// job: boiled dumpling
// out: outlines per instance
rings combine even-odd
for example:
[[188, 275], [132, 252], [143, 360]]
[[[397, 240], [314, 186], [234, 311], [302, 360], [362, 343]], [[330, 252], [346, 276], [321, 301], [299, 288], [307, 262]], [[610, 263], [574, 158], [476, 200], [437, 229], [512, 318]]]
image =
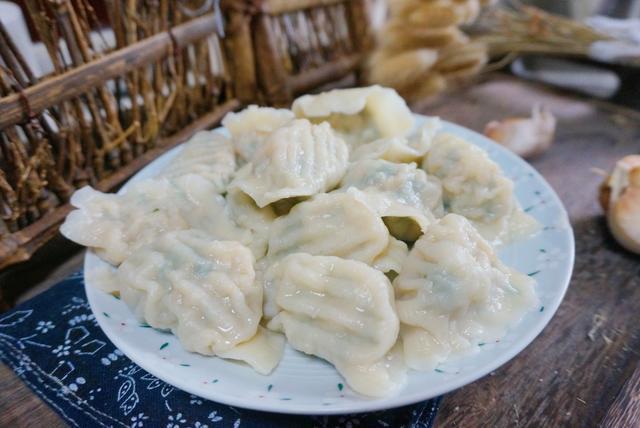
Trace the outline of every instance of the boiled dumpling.
[[248, 341], [240, 343], [229, 350], [225, 351], [219, 351], [216, 355], [222, 358], [231, 359], [242, 361], [250, 365], [257, 372], [264, 375], [268, 375], [279, 363], [282, 358], [284, 350], [285, 340], [283, 335], [269, 330], [259, 325], [255, 336]]
[[509, 326], [515, 323], [537, 303], [534, 288], [535, 282], [530, 278], [502, 264], [489, 244], [464, 217], [454, 214], [449, 214], [431, 226], [415, 244], [404, 262], [400, 273], [393, 283], [396, 295], [396, 307], [402, 324], [401, 333], [406, 360], [409, 367], [421, 370], [430, 369], [450, 356], [470, 351], [477, 343], [497, 340], [502, 337]]
[[271, 227], [268, 252], [268, 257], [273, 260], [280, 258], [290, 253], [303, 252], [315, 255], [331, 255], [371, 263], [387, 248], [389, 241], [389, 234], [382, 220], [364, 201], [363, 194], [355, 189], [342, 193], [320, 194], [293, 207], [288, 215], [278, 218]]
[[214, 354], [219, 351], [225, 351], [254, 337], [261, 314], [262, 289], [255, 284], [254, 259], [249, 249], [234, 241], [216, 241], [213, 237], [202, 231], [192, 229], [165, 233], [149, 244], [139, 249], [118, 267], [118, 278], [120, 282], [120, 294], [123, 301], [129, 305], [137, 316], [155, 328], [170, 329], [176, 334], [186, 349], [204, 354]]
[[286, 198], [309, 196], [326, 191], [337, 185], [346, 170], [348, 159], [348, 151], [344, 141], [335, 135], [328, 124], [313, 125], [308, 120], [296, 120], [272, 133], [257, 150], [250, 163], [239, 170], [230, 186], [231, 189], [238, 189], [247, 194], [261, 207]]
[[407, 256], [409, 251], [406, 243], [400, 240], [390, 237], [389, 239], [389, 243], [386, 249], [374, 259], [372, 266], [373, 267], [385, 273], [395, 272], [397, 275], [401, 270], [402, 264]]
[[433, 139], [441, 128], [441, 124], [440, 119], [436, 117], [427, 118], [425, 122], [416, 133], [407, 137], [399, 137], [383, 138], [359, 146], [351, 152], [350, 157], [351, 161], [356, 161], [366, 159], [382, 159], [394, 162], [402, 162], [407, 163], [420, 161], [429, 150]]
[[404, 357], [402, 344], [398, 341], [391, 350], [382, 358], [372, 364], [343, 364], [335, 367], [342, 375], [354, 391], [359, 392], [365, 395], [376, 397], [382, 397], [392, 395], [402, 388], [406, 384], [407, 378], [407, 367]]
[[264, 304], [263, 309], [265, 319], [270, 319], [277, 313], [275, 303], [276, 292], [274, 283], [262, 275], [269, 265], [292, 253], [302, 252], [314, 255], [336, 256], [376, 265], [380, 270], [388, 272], [396, 268], [406, 249], [406, 244], [395, 242], [379, 217], [367, 204], [362, 193], [355, 188], [343, 193], [334, 193], [317, 195], [308, 201], [302, 202], [292, 208], [288, 215], [278, 218], [271, 226], [267, 257], [258, 263], [257, 276], [264, 288]]
[[427, 172], [441, 179], [444, 203], [447, 211], [465, 216], [474, 224], [485, 238], [498, 243], [526, 235], [536, 230], [536, 221], [523, 213], [513, 195], [513, 183], [505, 177], [497, 164], [493, 162], [483, 150], [451, 134], [444, 133], [437, 136], [422, 165]]
[[407, 241], [415, 241], [422, 232], [433, 220], [435, 216], [443, 215], [442, 196], [442, 190], [439, 180], [429, 176], [423, 171], [417, 168], [415, 164], [400, 164], [377, 159], [359, 161], [352, 163], [341, 181], [341, 190], [354, 187], [362, 190], [367, 202], [379, 216], [385, 218], [385, 222], [395, 237]]
[[275, 368], [282, 356], [284, 344], [283, 338], [258, 326], [262, 313], [262, 287], [255, 283], [254, 259], [249, 249], [237, 242], [229, 241], [217, 241], [210, 235], [200, 230], [182, 230], [163, 234], [151, 243], [139, 249], [122, 263], [116, 273], [121, 299], [131, 308], [138, 318], [155, 328], [171, 330], [178, 338], [185, 349], [192, 352], [245, 361], [260, 373], [267, 374]]
[[371, 396], [382, 396], [393, 392], [402, 382], [402, 378], [395, 380], [386, 359], [398, 336], [399, 323], [394, 307], [393, 290], [389, 281], [382, 273], [361, 262], [333, 257], [297, 253], [288, 256], [272, 266], [266, 274], [276, 285], [276, 302], [281, 312], [268, 324], [270, 328], [284, 332], [289, 343], [296, 349], [309, 354], [318, 356], [332, 363], [355, 391]]
[[336, 89], [316, 95], [305, 95], [298, 98], [293, 102], [292, 109], [297, 117], [307, 118], [316, 123], [326, 121], [343, 137], [351, 147], [382, 138], [402, 137], [408, 135], [414, 124], [414, 118], [405, 101], [392, 89], [375, 85], [369, 87], [342, 89]]
[[251, 242], [251, 233], [247, 230], [241, 229], [228, 217], [224, 198], [216, 192], [216, 186], [210, 181], [198, 175], [189, 174], [175, 178], [159, 178], [145, 180], [134, 184], [123, 194], [105, 194], [87, 186], [75, 192], [70, 201], [76, 209], [69, 214], [60, 228], [61, 233], [66, 237], [82, 245], [93, 248], [100, 257], [113, 264], [118, 265], [137, 248], [152, 241], [159, 234], [166, 231], [196, 228], [205, 230], [217, 239], [228, 240], [235, 240], [245, 243]]
[[226, 196], [228, 217], [232, 218], [237, 225], [251, 232], [251, 240], [247, 245], [252, 251], [257, 260], [266, 254], [270, 228], [273, 222], [276, 218], [276, 214], [271, 206], [259, 208], [251, 198], [246, 194], [236, 189], [232, 189]]
[[290, 110], [267, 107], [259, 107], [255, 105], [251, 105], [239, 112], [230, 112], [222, 119], [222, 124], [229, 132], [232, 138], [233, 145], [242, 163], [249, 162], [256, 150], [272, 132], [292, 121], [295, 116]]
[[179, 152], [164, 169], [158, 175], [162, 177], [174, 178], [189, 174], [196, 174], [211, 181], [217, 193], [223, 193], [235, 170], [236, 165], [233, 147], [230, 140], [219, 132], [213, 131], [200, 131], [181, 147]]

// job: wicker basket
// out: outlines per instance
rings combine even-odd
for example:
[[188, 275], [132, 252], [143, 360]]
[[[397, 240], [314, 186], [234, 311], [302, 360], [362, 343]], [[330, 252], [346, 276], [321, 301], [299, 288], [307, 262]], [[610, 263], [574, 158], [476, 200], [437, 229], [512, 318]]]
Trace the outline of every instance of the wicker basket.
[[228, 14], [230, 25], [230, 38], [242, 56], [241, 64], [248, 68], [255, 67], [256, 73], [249, 70], [243, 75], [255, 75], [257, 80], [240, 92], [240, 99], [255, 99], [256, 93], [260, 94], [267, 103], [277, 105], [286, 105], [297, 95], [331, 82], [336, 82], [357, 70], [360, 60], [373, 43], [369, 15], [370, 7], [367, 0], [268, 0], [248, 2], [229, 0], [222, 4]]
[[[109, 2], [115, 45], [101, 50], [90, 36], [89, 29], [95, 25], [93, 11], [85, 1], [27, 1], [36, 30], [48, 49], [54, 73], [37, 80], [15, 47], [6, 31], [0, 26], [0, 137], [0, 268], [27, 259], [40, 246], [56, 233], [57, 227], [69, 210], [68, 199], [75, 189], [88, 184], [102, 190], [113, 188], [155, 157], [199, 129], [212, 126], [228, 111], [239, 106], [223, 47], [219, 39], [221, 20], [212, 6], [198, 10], [189, 9], [181, 3], [166, 1], [157, 2], [113, 0]], [[58, 38], [65, 41], [68, 55], [59, 48]]]
[[[87, 184], [104, 191], [112, 189], [167, 149], [183, 141], [196, 131], [215, 125], [226, 112], [249, 103], [288, 104], [295, 95], [354, 72], [362, 54], [371, 44], [368, 32], [366, 0], [223, 1], [219, 10], [217, 1], [123, 0], [106, 0], [115, 45], [102, 49], [89, 30], [99, 25], [88, 0], [26, 0], [30, 17], [39, 36], [47, 48], [55, 72], [42, 78], [34, 77], [4, 28], [0, 27], [0, 268], [25, 260], [56, 233], [59, 225], [71, 208], [67, 202], [74, 190]], [[60, 49], [59, 40], [63, 40], [67, 48]]]

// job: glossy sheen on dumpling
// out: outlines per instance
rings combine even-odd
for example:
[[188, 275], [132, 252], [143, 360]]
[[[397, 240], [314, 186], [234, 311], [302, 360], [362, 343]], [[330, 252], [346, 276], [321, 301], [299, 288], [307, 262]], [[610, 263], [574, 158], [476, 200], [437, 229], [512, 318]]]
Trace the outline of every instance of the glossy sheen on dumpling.
[[93, 248], [100, 257], [113, 264], [119, 264], [137, 248], [152, 241], [158, 234], [167, 231], [198, 228], [206, 231], [217, 239], [226, 240], [235, 240], [245, 243], [251, 242], [251, 232], [239, 228], [227, 215], [224, 198], [216, 192], [216, 186], [210, 181], [193, 173], [175, 178], [160, 178], [144, 180], [133, 185], [122, 195], [106, 194], [87, 186], [75, 192], [71, 199], [71, 203], [76, 209], [69, 214], [60, 228], [61, 233], [69, 239], [82, 245]]
[[236, 152], [243, 164], [250, 161], [257, 148], [263, 143], [267, 136], [277, 129], [292, 121], [295, 117], [292, 111], [285, 109], [279, 109], [268, 107], [259, 107], [255, 105], [251, 105], [239, 112], [230, 112], [222, 119], [222, 124], [229, 132]]
[[426, 119], [425, 123], [420, 127], [416, 133], [406, 137], [400, 137], [382, 138], [366, 144], [360, 145], [351, 152], [350, 157], [351, 161], [356, 161], [366, 159], [382, 159], [394, 162], [419, 162], [431, 147], [432, 140], [439, 131], [441, 127], [440, 119], [436, 117]]
[[[377, 384], [375, 375], [368, 380], [356, 375], [360, 369], [373, 366], [382, 360], [395, 344], [399, 329], [399, 322], [394, 309], [393, 290], [389, 281], [381, 272], [361, 262], [332, 257], [296, 253], [288, 256], [272, 266], [266, 274], [276, 285], [276, 302], [281, 312], [268, 324], [270, 328], [284, 332], [290, 344], [295, 348], [305, 353], [318, 356], [331, 362], [345, 377], [350, 386], [360, 393], [377, 396], [386, 394], [387, 381]], [[358, 376], [358, 382], [351, 382], [352, 376]]]
[[336, 136], [327, 123], [315, 125], [306, 120], [296, 120], [272, 133], [257, 150], [250, 163], [240, 169], [230, 187], [240, 189], [251, 197], [259, 207], [287, 198], [312, 195], [324, 192], [336, 186], [344, 174], [348, 160], [348, 150], [343, 140]]
[[228, 359], [232, 359], [246, 362], [260, 374], [267, 375], [278, 365], [283, 355], [285, 343], [285, 339], [283, 335], [269, 330], [259, 325], [257, 332], [250, 340], [240, 343], [229, 350], [225, 351], [218, 351], [217, 356]]
[[374, 259], [372, 266], [373, 267], [385, 273], [390, 272], [399, 273], [403, 263], [409, 252], [407, 244], [400, 240], [390, 237], [388, 247]]
[[178, 177], [188, 174], [196, 174], [211, 181], [218, 193], [223, 193], [235, 170], [236, 166], [234, 151], [230, 140], [219, 132], [215, 131], [200, 131], [181, 147], [179, 152], [161, 172], [158, 176], [172, 178]]
[[401, 332], [407, 364], [413, 369], [429, 370], [449, 356], [470, 351], [477, 343], [497, 340], [503, 336], [507, 328], [517, 322], [526, 312], [534, 307], [537, 301], [534, 291], [535, 282], [530, 278], [502, 264], [489, 244], [464, 217], [454, 214], [449, 214], [431, 226], [415, 244], [404, 262], [400, 273], [393, 283], [396, 295], [396, 307], [403, 326]]
[[335, 89], [315, 95], [305, 95], [298, 98], [293, 102], [292, 109], [297, 117], [307, 118], [315, 122], [328, 121], [334, 129], [340, 133], [352, 147], [381, 138], [401, 137], [406, 135], [412, 130], [414, 123], [414, 118], [405, 101], [392, 89], [375, 85], [369, 87], [342, 89]]
[[236, 241], [217, 241], [205, 232], [197, 230], [183, 230], [163, 234], [149, 244], [140, 248], [120, 265], [117, 272], [120, 283], [120, 296], [139, 318], [156, 328], [169, 329], [178, 337], [185, 349], [207, 355], [229, 350], [254, 336], [262, 313], [262, 288], [255, 284], [254, 259], [250, 250]]
[[397, 341], [393, 348], [382, 358], [371, 364], [336, 364], [336, 368], [345, 379], [352, 389], [365, 395], [376, 397], [383, 397], [393, 395], [405, 385], [407, 380], [407, 366], [404, 357], [403, 345]]
[[370, 263], [387, 248], [389, 241], [389, 234], [384, 224], [377, 214], [364, 202], [362, 193], [355, 189], [342, 193], [322, 194], [294, 206], [288, 214], [277, 219], [271, 227], [269, 242], [268, 258], [276, 259], [291, 253], [303, 252], [315, 255], [336, 256]]
[[443, 214], [441, 185], [438, 179], [429, 176], [422, 170], [417, 168], [415, 164], [400, 164], [377, 159], [357, 161], [351, 164], [341, 182], [341, 189], [346, 189], [354, 187], [362, 190], [368, 203], [380, 217], [386, 217], [395, 218], [396, 223], [403, 218], [416, 223], [418, 227], [412, 233], [398, 232], [387, 221], [393, 235], [400, 239], [412, 241], [426, 228], [435, 217]]
[[[443, 133], [435, 138], [431, 149], [425, 158], [422, 167], [429, 173], [441, 179], [444, 203], [448, 212], [459, 214], [472, 221], [485, 238], [498, 243], [509, 239], [510, 229], [525, 231], [535, 229], [535, 221], [522, 212], [513, 195], [513, 182], [504, 176], [498, 165], [489, 158], [485, 151], [451, 134]], [[512, 218], [516, 220], [516, 224], [510, 224]]]

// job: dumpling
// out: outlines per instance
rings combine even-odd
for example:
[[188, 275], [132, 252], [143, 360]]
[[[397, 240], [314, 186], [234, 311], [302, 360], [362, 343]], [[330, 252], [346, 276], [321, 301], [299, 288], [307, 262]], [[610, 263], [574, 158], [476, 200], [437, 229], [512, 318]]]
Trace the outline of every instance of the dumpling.
[[341, 364], [339, 368], [335, 366], [353, 390], [362, 394], [374, 397], [382, 397], [392, 395], [402, 388], [406, 384], [407, 378], [407, 368], [404, 358], [402, 343], [397, 342], [389, 352], [382, 358], [372, 364]]
[[162, 234], [155, 240], [139, 249], [118, 267], [121, 299], [130, 306], [139, 318], [155, 328], [172, 330], [187, 350], [207, 354], [230, 349], [239, 343], [246, 341], [254, 336], [261, 316], [262, 289], [254, 285], [255, 273], [253, 267], [254, 259], [249, 249], [234, 241], [217, 241], [203, 231], [191, 229]]
[[273, 222], [276, 218], [276, 214], [271, 206], [259, 208], [251, 198], [246, 194], [236, 189], [232, 189], [226, 196], [228, 217], [233, 219], [237, 225], [251, 232], [251, 240], [247, 245], [252, 251], [257, 260], [266, 254], [270, 228]]
[[60, 228], [61, 233], [70, 240], [91, 248], [103, 259], [115, 265], [119, 264], [137, 248], [152, 241], [158, 234], [167, 231], [195, 228], [205, 230], [217, 239], [226, 240], [235, 240], [245, 243], [251, 242], [251, 233], [247, 230], [241, 229], [227, 216], [224, 198], [216, 192], [216, 186], [210, 181], [198, 175], [189, 174], [172, 179], [166, 178], [149, 179], [133, 184], [123, 195], [105, 194], [87, 186], [75, 192], [71, 199], [71, 203], [76, 209], [69, 214]]
[[[214, 355], [246, 361], [262, 373], [268, 373], [276, 366], [281, 357], [284, 343], [279, 339], [257, 328], [262, 314], [262, 287], [255, 283], [254, 258], [250, 250], [236, 241], [218, 241], [203, 231], [190, 229], [165, 233], [149, 244], [140, 248], [120, 265], [117, 271], [117, 277], [121, 299], [131, 308], [137, 317], [155, 328], [171, 330], [178, 338], [186, 350], [206, 355]], [[250, 349], [253, 355], [246, 355]]]
[[414, 118], [405, 101], [392, 89], [376, 85], [367, 87], [344, 89], [336, 89], [316, 95], [305, 95], [298, 98], [293, 102], [292, 109], [297, 117], [307, 118], [316, 123], [326, 121], [345, 138], [346, 142], [352, 147], [382, 138], [402, 137], [408, 135], [414, 125]]
[[364, 202], [362, 193], [355, 189], [342, 193], [320, 194], [307, 201], [298, 204], [292, 208], [288, 215], [278, 218], [271, 227], [267, 257], [274, 260], [291, 253], [303, 252], [315, 255], [336, 256], [360, 261], [370, 264], [387, 248], [389, 241], [389, 234], [384, 224], [377, 214]]
[[425, 122], [416, 133], [407, 137], [395, 137], [379, 139], [359, 146], [352, 151], [350, 157], [351, 161], [356, 161], [366, 159], [382, 159], [393, 162], [400, 162], [407, 163], [420, 161], [431, 147], [432, 140], [442, 127], [441, 122], [439, 118], [435, 117], [427, 118]]
[[515, 323], [528, 311], [536, 305], [533, 279], [502, 264], [489, 244], [464, 217], [454, 214], [449, 214], [430, 226], [424, 235], [416, 242], [402, 266], [400, 273], [393, 283], [396, 296], [396, 308], [402, 324], [401, 335], [404, 346], [405, 358], [409, 367], [420, 370], [430, 369], [450, 356], [470, 351], [477, 343], [497, 340], [505, 334], [507, 327]]
[[372, 266], [373, 267], [385, 273], [395, 272], [397, 275], [401, 270], [401, 266], [409, 252], [407, 244], [400, 240], [390, 237], [389, 239], [389, 243], [386, 249], [374, 259]]
[[270, 328], [284, 332], [289, 343], [296, 349], [309, 354], [318, 356], [332, 363], [355, 391], [372, 396], [383, 396], [393, 392], [403, 381], [395, 379], [388, 370], [388, 363], [385, 359], [395, 343], [398, 335], [399, 323], [394, 307], [394, 294], [389, 280], [379, 271], [361, 262], [326, 256], [313, 256], [308, 254], [299, 253], [288, 256], [270, 268], [266, 275], [276, 284], [277, 295], [275, 300], [281, 312], [268, 324]]
[[272, 132], [292, 121], [295, 117], [292, 111], [285, 109], [279, 109], [268, 107], [259, 107], [255, 105], [251, 105], [239, 112], [230, 112], [222, 119], [222, 124], [229, 132], [232, 138], [234, 148], [240, 159], [243, 163], [249, 162], [256, 150]]
[[417, 168], [415, 164], [400, 164], [377, 159], [355, 161], [349, 167], [340, 184], [342, 190], [354, 187], [362, 191], [368, 204], [379, 216], [383, 217], [393, 236], [399, 239], [407, 241], [415, 241], [425, 228], [434, 220], [434, 216], [439, 216], [443, 215], [442, 196], [442, 190], [439, 180], [429, 176], [422, 170]]
[[257, 372], [264, 375], [270, 374], [279, 363], [283, 355], [285, 343], [284, 335], [271, 331], [259, 325], [255, 336], [249, 340], [241, 343], [230, 349], [225, 351], [219, 351], [216, 355], [222, 358], [237, 360], [242, 361], [248, 364]]
[[308, 120], [296, 120], [272, 133], [257, 150], [251, 162], [238, 171], [234, 180], [230, 185], [230, 189], [238, 189], [248, 194], [260, 208], [286, 198], [309, 196], [326, 191], [336, 186], [344, 174], [348, 161], [348, 150], [343, 140], [336, 136], [328, 124], [313, 125]]
[[444, 133], [436, 137], [430, 150], [424, 160], [422, 166], [428, 173], [436, 176], [441, 180], [443, 191], [443, 198], [446, 211], [464, 216], [471, 221], [485, 238], [497, 244], [532, 233], [537, 229], [535, 220], [523, 213], [513, 195], [513, 182], [504, 176], [499, 166], [490, 159], [486, 152], [456, 136]]
[[160, 173], [160, 177], [176, 178], [188, 174], [196, 174], [211, 181], [217, 193], [223, 193], [235, 170], [236, 165], [234, 151], [230, 140], [219, 132], [213, 131], [200, 131], [182, 146], [180, 152]]

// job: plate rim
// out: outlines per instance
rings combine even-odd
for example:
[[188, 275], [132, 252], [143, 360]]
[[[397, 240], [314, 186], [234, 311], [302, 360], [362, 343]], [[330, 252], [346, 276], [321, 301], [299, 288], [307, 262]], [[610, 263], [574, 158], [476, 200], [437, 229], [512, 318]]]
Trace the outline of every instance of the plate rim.
[[[103, 317], [98, 316], [95, 299], [96, 293], [106, 293], [90, 285], [88, 280], [84, 279], [84, 285], [90, 307], [101, 330], [116, 347], [122, 351], [124, 355], [141, 368], [161, 380], [188, 393], [222, 404], [253, 410], [287, 414], [306, 415], [329, 415], [367, 412], [385, 410], [413, 404], [432, 399], [460, 388], [488, 375], [514, 358], [530, 345], [548, 325], [566, 296], [573, 272], [575, 260], [575, 236], [565, 207], [555, 190], [539, 172], [525, 160], [479, 133], [473, 130], [446, 120], [441, 119], [444, 128], [452, 129], [480, 140], [509, 158], [510, 162], [524, 163], [534, 175], [536, 179], [544, 184], [550, 196], [558, 207], [567, 224], [566, 235], [569, 252], [566, 259], [564, 277], [557, 281], [561, 288], [552, 306], [545, 306], [545, 312], [519, 340], [516, 345], [510, 347], [497, 358], [466, 375], [461, 375], [441, 386], [432, 386], [427, 394], [414, 393], [409, 395], [400, 393], [387, 397], [368, 400], [364, 395], [362, 401], [356, 404], [352, 402], [342, 407], [338, 404], [334, 406], [299, 405], [295, 407], [287, 407], [286, 401], [275, 403], [268, 401], [242, 401], [234, 397], [227, 398], [224, 393], [207, 396], [189, 383], [176, 378], [168, 379], [161, 370], [154, 368], [153, 364], [138, 356], [138, 352], [119, 337]], [[161, 159], [180, 149], [182, 143], [154, 160], [128, 179], [118, 192], [124, 191], [130, 183]], [[83, 263], [83, 276], [89, 262], [91, 250], [86, 249]], [[413, 113], [414, 117], [425, 118], [430, 116]]]

